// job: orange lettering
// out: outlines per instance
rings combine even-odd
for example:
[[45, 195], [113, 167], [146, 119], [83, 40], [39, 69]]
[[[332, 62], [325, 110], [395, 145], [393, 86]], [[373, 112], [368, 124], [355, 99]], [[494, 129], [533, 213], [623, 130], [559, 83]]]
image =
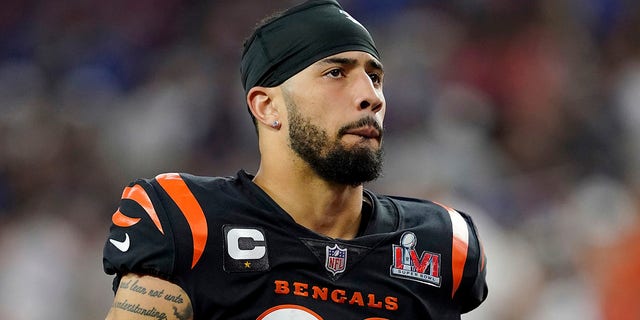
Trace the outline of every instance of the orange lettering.
[[354, 292], [350, 300], [349, 299], [349, 304], [356, 304], [360, 306], [364, 306], [364, 300], [361, 292]]
[[293, 294], [298, 296], [302, 296], [304, 297], [308, 296], [307, 287], [308, 289], [308, 284], [304, 283], [296, 282], [293, 283], [294, 287], [294, 291]]
[[331, 292], [331, 298], [334, 302], [339, 303], [344, 303], [346, 300], [346, 296], [345, 298], [346, 292], [347, 291], [343, 290], [336, 289]]
[[376, 302], [375, 294], [368, 294], [368, 302], [367, 306], [373, 308], [382, 308], [382, 303], [383, 302], [379, 301]]
[[286, 281], [280, 280], [276, 280], [274, 281], [275, 285], [275, 290], [274, 290], [276, 294], [280, 294], [285, 295], [289, 294], [290, 291], [288, 282]]
[[[365, 293], [358, 291], [349, 292], [342, 289], [332, 289], [328, 287], [317, 286], [315, 285], [310, 287], [310, 284], [302, 282], [291, 282], [284, 280], [274, 280], [274, 294], [287, 295], [291, 294], [300, 297], [306, 297], [321, 301], [331, 301], [335, 303], [343, 304], [347, 303], [351, 305], [379, 309], [385, 308], [386, 310], [395, 311], [399, 309], [398, 297], [387, 296], [382, 300], [378, 299], [375, 293]], [[370, 318], [373, 319], [380, 319], [378, 318]]]
[[326, 287], [321, 288], [317, 286], [314, 286], [312, 287], [313, 293], [312, 295], [313, 299], [320, 299], [324, 301], [326, 301], [328, 297], [328, 288]]
[[398, 298], [396, 297], [389, 297], [389, 296], [385, 298], [385, 309], [393, 311], [398, 310]]

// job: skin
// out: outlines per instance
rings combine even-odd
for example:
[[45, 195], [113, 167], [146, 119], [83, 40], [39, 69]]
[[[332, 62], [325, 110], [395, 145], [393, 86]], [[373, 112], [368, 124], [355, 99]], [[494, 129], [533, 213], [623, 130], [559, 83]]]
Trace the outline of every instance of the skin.
[[[112, 306], [105, 320], [117, 320], [121, 319], [138, 320], [151, 320], [155, 319], [160, 320], [193, 320], [193, 312], [191, 303], [186, 293], [178, 286], [168, 281], [155, 277], [146, 275], [142, 276], [130, 273], [124, 276], [121, 281]], [[151, 313], [143, 314], [144, 310], [151, 311]]]
[[[363, 196], [363, 187], [338, 184], [325, 180], [317, 175], [310, 166], [289, 147], [288, 118], [284, 94], [295, 101], [299, 111], [315, 125], [325, 130], [332, 139], [337, 137], [339, 129], [345, 125], [366, 117], [373, 117], [382, 126], [386, 108], [382, 87], [383, 73], [380, 62], [368, 53], [356, 51], [350, 51], [337, 54], [318, 61], [292, 77], [280, 86], [271, 88], [255, 87], [250, 90], [247, 96], [248, 105], [259, 123], [261, 162], [254, 181], [300, 224], [316, 232], [335, 238], [349, 239], [355, 236], [359, 225]], [[380, 139], [363, 137], [357, 134], [348, 134], [340, 137], [340, 143], [349, 148], [364, 147], [374, 149], [382, 148]], [[283, 124], [279, 129], [270, 125], [276, 120]]]
[[[330, 56], [313, 64], [276, 87], [254, 87], [247, 93], [247, 104], [258, 122], [259, 142], [261, 161], [254, 182], [271, 197], [300, 224], [320, 234], [335, 238], [348, 239], [355, 237], [360, 223], [363, 195], [363, 185], [346, 185], [328, 181], [317, 175], [312, 168], [291, 149], [289, 142], [287, 99], [294, 102], [300, 114], [326, 133], [331, 140], [335, 140], [347, 148], [369, 148], [376, 151], [381, 148], [382, 139], [371, 126], [358, 128], [342, 136], [338, 135], [340, 128], [366, 117], [372, 117], [382, 126], [386, 108], [382, 87], [383, 71], [380, 62], [368, 53], [356, 51], [349, 51]], [[121, 287], [117, 290], [113, 305], [105, 320], [149, 320], [154, 319], [193, 320], [192, 305], [185, 291], [173, 283], [156, 277], [127, 274], [122, 278]], [[156, 316], [140, 314], [140, 309], [135, 310], [131, 305], [148, 310], [155, 308]], [[281, 122], [280, 126], [272, 127], [275, 120]], [[162, 292], [159, 297], [152, 296], [152, 289], [154, 293]], [[166, 299], [167, 295], [182, 299]]]

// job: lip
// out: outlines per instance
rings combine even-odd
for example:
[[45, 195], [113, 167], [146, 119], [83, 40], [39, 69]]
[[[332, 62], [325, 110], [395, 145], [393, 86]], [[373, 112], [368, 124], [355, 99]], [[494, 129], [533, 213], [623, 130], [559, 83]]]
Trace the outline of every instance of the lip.
[[351, 129], [346, 131], [345, 134], [348, 134], [360, 136], [369, 139], [379, 139], [380, 137], [380, 133], [378, 130], [373, 127], [367, 126], [368, 127], [363, 127]]

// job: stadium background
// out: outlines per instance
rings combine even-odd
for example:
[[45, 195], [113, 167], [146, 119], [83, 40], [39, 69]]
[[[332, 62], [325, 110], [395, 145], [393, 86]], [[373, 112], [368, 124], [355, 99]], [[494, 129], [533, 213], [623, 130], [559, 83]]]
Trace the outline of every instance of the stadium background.
[[[378, 192], [423, 197], [452, 205], [476, 217], [489, 259], [490, 296], [487, 302], [465, 319], [640, 319], [640, 222], [640, 41], [640, 4], [633, 0], [453, 0], [342, 0], [342, 5], [370, 29], [383, 55], [386, 71], [385, 91], [388, 104], [385, 177], [368, 186]], [[293, 1], [99, 0], [34, 1], [7, 0], [0, 3], [0, 319], [102, 319], [111, 302], [110, 278], [101, 272], [101, 253], [111, 214], [115, 211], [122, 188], [133, 178], [180, 171], [206, 175], [232, 175], [241, 167], [254, 172], [258, 163], [255, 134], [246, 111], [239, 79], [240, 44], [256, 21], [273, 9], [285, 7]]]

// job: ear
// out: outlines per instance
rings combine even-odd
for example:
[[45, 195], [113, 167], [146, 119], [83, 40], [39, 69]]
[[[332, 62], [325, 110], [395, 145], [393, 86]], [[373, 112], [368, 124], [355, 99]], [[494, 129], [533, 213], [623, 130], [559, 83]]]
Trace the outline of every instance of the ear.
[[257, 121], [271, 128], [274, 121], [279, 121], [279, 115], [277, 106], [274, 102], [274, 88], [256, 86], [256, 87], [251, 88], [247, 94], [247, 104], [251, 112]]

